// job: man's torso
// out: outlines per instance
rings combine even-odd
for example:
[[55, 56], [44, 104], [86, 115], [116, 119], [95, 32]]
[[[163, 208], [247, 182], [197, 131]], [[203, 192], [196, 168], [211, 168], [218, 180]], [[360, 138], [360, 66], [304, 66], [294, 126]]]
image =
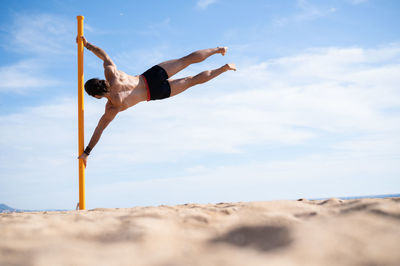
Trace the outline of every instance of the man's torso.
[[145, 82], [141, 76], [133, 76], [129, 75], [122, 71], [116, 70], [114, 73], [114, 79], [108, 80], [110, 84], [110, 88], [111, 104], [120, 111], [126, 110], [127, 108], [131, 107], [139, 102], [147, 100], [147, 90]]

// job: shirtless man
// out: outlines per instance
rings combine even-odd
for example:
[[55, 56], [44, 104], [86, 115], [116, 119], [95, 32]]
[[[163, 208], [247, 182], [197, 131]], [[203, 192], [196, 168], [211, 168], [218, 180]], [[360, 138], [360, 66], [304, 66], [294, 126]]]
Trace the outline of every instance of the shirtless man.
[[105, 80], [93, 79], [88, 80], [85, 84], [85, 91], [90, 95], [98, 99], [105, 97], [108, 100], [105, 107], [105, 112], [98, 123], [90, 141], [85, 150], [78, 158], [83, 160], [86, 167], [88, 156], [90, 152], [98, 142], [103, 131], [116, 116], [120, 112], [125, 110], [135, 105], [140, 102], [167, 98], [178, 94], [195, 85], [206, 82], [229, 70], [236, 70], [235, 64], [226, 64], [219, 68], [202, 72], [196, 75], [178, 79], [169, 79], [174, 75], [191, 64], [197, 63], [201, 62], [210, 56], [217, 53], [225, 55], [228, 47], [221, 47], [199, 50], [181, 58], [167, 61], [154, 66], [141, 75], [133, 76], [127, 74], [120, 70], [117, 70], [116, 66], [109, 56], [100, 48], [88, 42], [83, 35], [81, 37], [84, 46], [103, 61]]

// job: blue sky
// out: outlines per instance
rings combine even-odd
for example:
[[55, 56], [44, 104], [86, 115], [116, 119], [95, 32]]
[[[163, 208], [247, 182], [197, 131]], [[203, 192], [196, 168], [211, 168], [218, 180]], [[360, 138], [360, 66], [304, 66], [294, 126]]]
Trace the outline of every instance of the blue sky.
[[[165, 100], [142, 103], [119, 114], [107, 129], [89, 159], [86, 171], [86, 208], [148, 205], [308, 198], [394, 193], [400, 192], [400, 89], [400, 22], [398, 1], [349, 0], [327, 1], [235, 1], [229, 0], [165, 1], [5, 1], [0, 11], [0, 187], [0, 201], [16, 208], [32, 209], [55, 208], [73, 209], [78, 201], [77, 116], [76, 15], [85, 15], [85, 36], [90, 42], [101, 47], [112, 57], [118, 68], [134, 76], [160, 62], [183, 56], [195, 50], [223, 45], [230, 47], [226, 57], [214, 56], [179, 73], [177, 77], [190, 75], [231, 62], [237, 63], [238, 71], [227, 73], [208, 83], [191, 88], [182, 94]], [[105, 100], [97, 100], [85, 94], [85, 138], [87, 143], [104, 109]], [[85, 79], [103, 76], [101, 60], [85, 50]]]

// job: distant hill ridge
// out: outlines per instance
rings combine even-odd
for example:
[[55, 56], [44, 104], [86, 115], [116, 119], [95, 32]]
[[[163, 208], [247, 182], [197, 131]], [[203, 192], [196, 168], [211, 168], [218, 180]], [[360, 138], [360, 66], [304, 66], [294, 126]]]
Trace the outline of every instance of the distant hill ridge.
[[9, 206], [5, 204], [1, 203], [0, 206], [0, 213], [20, 212], [32, 212], [49, 211], [67, 211], [69, 210], [59, 209], [55, 209], [37, 210], [28, 210], [16, 209]]
[[1, 213], [6, 212], [18, 212], [19, 210], [12, 208], [5, 204], [0, 204], [0, 211]]

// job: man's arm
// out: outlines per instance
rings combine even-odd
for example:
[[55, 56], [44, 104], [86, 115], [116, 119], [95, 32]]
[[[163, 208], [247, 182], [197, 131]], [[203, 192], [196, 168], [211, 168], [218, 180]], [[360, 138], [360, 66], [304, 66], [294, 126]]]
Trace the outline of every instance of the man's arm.
[[104, 130], [114, 118], [115, 118], [118, 113], [118, 109], [114, 107], [113, 108], [109, 102], [106, 105], [106, 109], [104, 114], [103, 115], [100, 119], [97, 126], [85, 151], [79, 158], [84, 160], [85, 167], [86, 166], [87, 158], [90, 152], [98, 142]]
[[104, 67], [109, 66], [116, 66], [106, 52], [102, 49], [88, 42], [87, 41], [84, 36], [81, 36], [84, 46], [102, 60], [104, 61]]
[[104, 50], [88, 42], [84, 36], [81, 36], [82, 42], [83, 40], [83, 45], [89, 50], [91, 51], [102, 60], [103, 60], [104, 73], [106, 78], [109, 82], [112, 82], [115, 77], [116, 77], [117, 73], [116, 65], [114, 63]]

